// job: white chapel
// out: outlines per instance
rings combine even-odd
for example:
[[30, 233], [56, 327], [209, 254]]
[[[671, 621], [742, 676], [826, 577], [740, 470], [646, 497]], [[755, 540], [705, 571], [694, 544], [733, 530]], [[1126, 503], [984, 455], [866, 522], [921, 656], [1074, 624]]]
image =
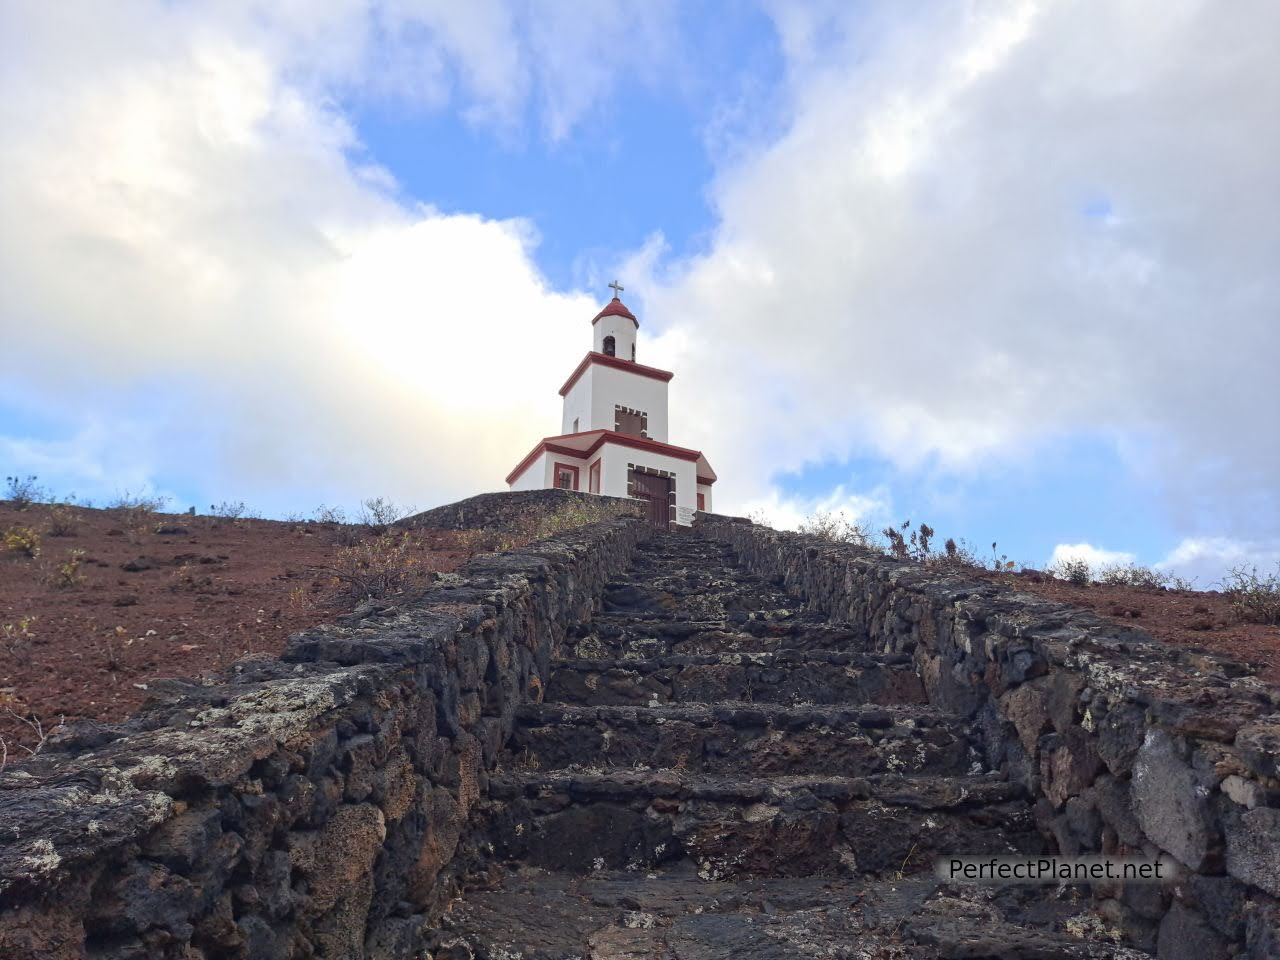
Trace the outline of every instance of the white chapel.
[[659, 525], [692, 523], [695, 511], [712, 511], [712, 487], [717, 477], [703, 453], [668, 443], [668, 384], [674, 373], [636, 362], [638, 319], [618, 298], [623, 286], [613, 282], [614, 298], [593, 318], [593, 346], [559, 390], [563, 400], [561, 435], [543, 438], [506, 477], [510, 490], [529, 490], [555, 487], [647, 501], [649, 520]]

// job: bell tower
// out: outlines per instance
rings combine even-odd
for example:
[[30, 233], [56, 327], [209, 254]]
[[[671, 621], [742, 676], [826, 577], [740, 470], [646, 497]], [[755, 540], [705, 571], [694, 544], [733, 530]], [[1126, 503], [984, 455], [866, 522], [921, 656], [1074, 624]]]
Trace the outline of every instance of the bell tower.
[[625, 288], [616, 281], [607, 285], [614, 290], [614, 298], [593, 318], [593, 351], [631, 362], [636, 361], [636, 348], [638, 321], [633, 313], [623, 304], [618, 295]]

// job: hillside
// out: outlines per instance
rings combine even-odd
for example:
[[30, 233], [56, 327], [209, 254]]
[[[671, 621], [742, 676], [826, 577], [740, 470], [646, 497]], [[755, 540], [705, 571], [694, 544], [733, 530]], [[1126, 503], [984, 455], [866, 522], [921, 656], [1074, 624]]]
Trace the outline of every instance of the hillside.
[[[362, 559], [352, 545], [378, 542], [371, 530], [360, 525], [163, 514], [141, 509], [101, 509], [33, 504], [21, 510], [0, 501], [0, 535], [17, 534], [0, 553], [0, 732], [15, 761], [62, 720], [112, 721], [128, 716], [146, 700], [149, 686], [160, 678], [201, 676], [246, 656], [279, 654], [289, 634], [330, 620], [353, 608], [353, 599], [335, 578], [336, 568]], [[1014, 589], [1085, 608], [1108, 620], [1175, 644], [1206, 649], [1255, 666], [1264, 680], [1280, 683], [1280, 627], [1239, 622], [1222, 593], [1102, 585], [1076, 586], [1037, 572], [1002, 574], [965, 568]], [[595, 511], [621, 511], [627, 505], [553, 490], [528, 494], [483, 495], [415, 515], [389, 538], [402, 551], [393, 562], [410, 566], [416, 576], [454, 570], [477, 551], [507, 547], [595, 519]], [[26, 530], [39, 538], [34, 558], [20, 548]]]
[[1106, 620], [1148, 633], [1156, 639], [1181, 646], [1204, 649], [1256, 667], [1260, 678], [1270, 683], [1280, 683], [1280, 626], [1241, 621], [1229, 598], [1217, 590], [1177, 590], [1168, 588], [1122, 586], [1099, 583], [1076, 585], [1037, 571], [1025, 571], [1008, 574], [980, 571], [983, 577], [1044, 599], [1069, 604], [1091, 611]]
[[[0, 558], [0, 734], [18, 754], [38, 737], [33, 722], [48, 731], [62, 719], [118, 720], [132, 713], [146, 698], [148, 685], [158, 678], [199, 676], [245, 656], [279, 654], [289, 634], [331, 619], [353, 607], [334, 581], [334, 568], [350, 545], [368, 541], [373, 534], [357, 525], [162, 514], [141, 509], [109, 510], [34, 504], [21, 510], [0, 502], [0, 536], [14, 534]], [[476, 540], [461, 533], [420, 528], [409, 534], [407, 558], [419, 572], [452, 571], [474, 551]], [[28, 531], [39, 537], [34, 556], [12, 546]]]

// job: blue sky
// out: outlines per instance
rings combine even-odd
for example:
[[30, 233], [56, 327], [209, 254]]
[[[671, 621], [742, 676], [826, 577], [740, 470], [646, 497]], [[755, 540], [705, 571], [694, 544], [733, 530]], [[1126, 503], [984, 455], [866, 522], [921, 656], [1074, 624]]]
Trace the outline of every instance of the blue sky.
[[1073, 551], [1102, 563], [1133, 558], [1211, 581], [1230, 563], [1280, 559], [1278, 334], [1280, 209], [1269, 160], [1280, 148], [1280, 89], [1266, 41], [1279, 14], [1261, 1], [1222, 19], [1207, 4], [1000, 2], [907, 8], [894, 3], [520, 5], [403, 3], [182, 5], [126, 0], [108, 14], [92, 5], [0, 7], [0, 214], [0, 333], [10, 373], [0, 384], [0, 473], [37, 473], [53, 488], [104, 500], [120, 489], [161, 491], [181, 507], [238, 499], [274, 516], [383, 493], [423, 507], [498, 486], [510, 465], [558, 422], [556, 388], [588, 344], [590, 318], [616, 276], [640, 316], [643, 358], [674, 369], [672, 440], [704, 449], [721, 475], [716, 506], [792, 525], [813, 510], [843, 510], [874, 527], [909, 518], [1034, 565]]
[[[522, 218], [532, 225], [540, 239], [530, 255], [552, 285], [561, 288], [601, 287], [602, 272], [658, 234], [665, 240], [670, 256], [680, 258], [705, 250], [716, 221], [709, 192], [717, 161], [733, 150], [736, 138], [757, 135], [763, 126], [785, 120], [771, 115], [770, 91], [778, 91], [784, 66], [777, 33], [763, 11], [751, 4], [729, 5], [695, 4], [675, 10], [672, 46], [691, 54], [666, 76], [656, 77], [624, 71], [614, 79], [609, 98], [588, 110], [563, 137], [549, 135], [537, 99], [526, 102], [513, 123], [500, 129], [478, 124], [461, 111], [429, 111], [402, 100], [352, 95], [345, 106], [360, 141], [354, 154], [390, 171], [406, 197], [450, 213], [476, 213], [496, 219]], [[759, 92], [751, 112], [736, 116], [738, 97]], [[589, 55], [610, 58], [613, 45], [604, 42]]]
[[579, 128], [566, 141], [553, 143], [529, 133], [509, 141], [474, 128], [456, 115], [425, 116], [388, 107], [356, 113], [358, 134], [368, 156], [393, 173], [407, 197], [450, 213], [476, 213], [496, 219], [523, 218], [536, 228], [539, 241], [531, 256], [550, 283], [561, 288], [599, 286], [600, 271], [655, 234], [662, 234], [676, 254], [696, 250], [714, 222], [705, 192], [713, 168], [698, 137], [698, 119], [686, 104], [642, 90], [631, 90], [625, 119], [609, 117]]

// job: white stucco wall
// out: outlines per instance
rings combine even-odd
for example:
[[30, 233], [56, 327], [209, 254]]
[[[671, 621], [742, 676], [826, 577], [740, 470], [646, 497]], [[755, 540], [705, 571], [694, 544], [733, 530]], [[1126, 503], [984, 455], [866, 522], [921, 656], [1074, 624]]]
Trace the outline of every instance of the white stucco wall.
[[[588, 371], [576, 381], [568, 393], [563, 397], [563, 408], [561, 434], [574, 433], [573, 424], [575, 417], [579, 422], [577, 433], [600, 428], [591, 424], [591, 406], [592, 380]], [[612, 429], [612, 421], [607, 428]]]
[[547, 461], [547, 454], [543, 451], [525, 471], [509, 484], [509, 489], [515, 491], [544, 489], [548, 486], [549, 468]]
[[627, 460], [622, 448], [612, 445], [605, 445], [596, 454], [602, 461], [602, 493], [608, 496], [627, 497]]
[[628, 464], [667, 471], [675, 475], [677, 513], [686, 512], [691, 513], [696, 510], [696, 471], [694, 462], [614, 444], [605, 444], [598, 453], [602, 458], [602, 469], [603, 493], [610, 496], [627, 497], [627, 486]]
[[615, 357], [626, 360], [632, 360], [632, 346], [636, 344], [637, 336], [637, 329], [633, 321], [625, 317], [615, 316], [606, 316], [595, 322], [593, 326], [593, 350], [604, 353], [604, 337], [609, 336], [615, 337]]
[[578, 491], [588, 492], [588, 463], [585, 459], [572, 457], [565, 454], [542, 452], [526, 470], [509, 485], [510, 490], [523, 490], [546, 489], [554, 487], [554, 471], [556, 463], [578, 467]]
[[592, 364], [581, 378], [593, 380], [589, 392], [591, 429], [614, 429], [616, 404], [645, 412], [647, 416], [647, 437], [667, 443], [668, 429], [668, 384], [660, 380], [600, 364]]

